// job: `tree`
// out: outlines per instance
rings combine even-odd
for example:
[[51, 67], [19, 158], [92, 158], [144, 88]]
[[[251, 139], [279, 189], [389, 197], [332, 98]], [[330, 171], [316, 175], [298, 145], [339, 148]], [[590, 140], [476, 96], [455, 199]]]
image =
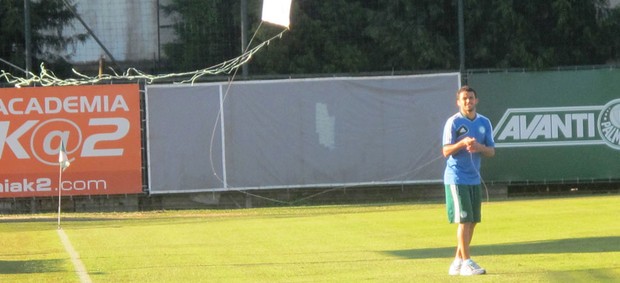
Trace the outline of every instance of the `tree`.
[[[346, 0], [326, 1], [299, 0], [294, 2], [291, 31], [284, 40], [271, 49], [276, 52], [262, 53], [253, 63], [253, 70], [261, 70], [271, 73], [339, 73], [382, 71], [451, 70], [458, 69], [459, 60], [458, 55], [457, 13], [456, 0], [418, 0], [370, 1]], [[556, 0], [548, 1], [526, 0], [519, 1], [505, 0], [495, 1], [465, 0], [466, 67], [470, 69], [481, 68], [517, 68], [540, 69], [559, 66], [595, 65], [617, 60], [620, 37], [620, 8], [610, 9], [607, 0]]]
[[[87, 34], [79, 34], [71, 36], [63, 36], [63, 29], [72, 23], [74, 16], [62, 0], [46, 0], [42, 1], [31, 1], [31, 51], [33, 64], [44, 63], [47, 69], [54, 71], [58, 77], [71, 75], [71, 67], [66, 58], [57, 55], [76, 42], [82, 42], [87, 39]], [[25, 66], [25, 43], [24, 0], [0, 0], [0, 44], [0, 57], [17, 66]], [[2, 69], [9, 70], [8, 66], [2, 66]], [[70, 4], [71, 8], [75, 10], [75, 4]], [[34, 70], [38, 66], [32, 66]], [[10, 70], [14, 72], [18, 70]]]
[[418, 0], [372, 1], [350, 0], [325, 1], [299, 0], [293, 2], [291, 30], [284, 39], [266, 52], [258, 56], [252, 64], [252, 69], [270, 73], [347, 73], [449, 69], [458, 68], [456, 9], [454, 1]]
[[289, 73], [320, 73], [361, 72], [372, 71], [375, 67], [372, 57], [367, 55], [373, 49], [372, 42], [366, 33], [357, 27], [369, 25], [370, 21], [368, 15], [371, 11], [369, 1], [332, 0], [334, 1], [293, 1], [292, 14], [293, 14], [290, 32], [279, 42], [258, 56], [252, 68], [265, 73], [279, 73], [283, 70], [289, 70]]
[[456, 12], [456, 1], [419, 0], [415, 1], [401, 0], [397, 1], [385, 1], [372, 16], [371, 25], [365, 28], [366, 32], [370, 35], [379, 56], [373, 61], [382, 67], [376, 71], [397, 70], [418, 70], [441, 69], [453, 69], [458, 68], [458, 42]]
[[178, 37], [178, 41], [164, 45], [164, 51], [169, 59], [170, 69], [177, 71], [195, 70], [209, 67], [240, 55], [240, 40], [239, 13], [240, 9], [238, 1], [222, 0], [173, 0], [171, 4], [162, 7], [165, 12], [169, 14], [176, 13], [180, 15], [180, 19], [173, 27]]
[[610, 46], [603, 38], [609, 36], [617, 38], [619, 34], [605, 34], [604, 27], [607, 21], [614, 19], [604, 16], [611, 11], [606, 0], [564, 0], [542, 1], [531, 0], [513, 1], [504, 0], [491, 2], [479, 0], [465, 1], [467, 14], [465, 18], [468, 68], [508, 68], [515, 67], [539, 69], [555, 66], [603, 64], [611, 54], [605, 51]]
[[[284, 37], [257, 54], [250, 63], [251, 74], [303, 74], [402, 71], [458, 70], [459, 66], [457, 11], [457, 0], [332, 0], [328, 1], [294, 0], [291, 13], [291, 29]], [[500, 0], [496, 1], [466, 0], [465, 7], [466, 68], [517, 68], [542, 69], [559, 66], [594, 65], [617, 61], [620, 38], [620, 7], [611, 9], [607, 0]], [[194, 69], [218, 63], [236, 56], [240, 53], [239, 22], [239, 1], [212, 0], [208, 1], [188, 0], [175, 0], [169, 11], [178, 12], [183, 20], [177, 27], [178, 42], [166, 49], [174, 64], [186, 69], [189, 65]], [[260, 1], [249, 1], [249, 12], [252, 25], [250, 34], [257, 30], [261, 11]], [[265, 40], [274, 35], [274, 28], [263, 25], [256, 36], [258, 41]]]

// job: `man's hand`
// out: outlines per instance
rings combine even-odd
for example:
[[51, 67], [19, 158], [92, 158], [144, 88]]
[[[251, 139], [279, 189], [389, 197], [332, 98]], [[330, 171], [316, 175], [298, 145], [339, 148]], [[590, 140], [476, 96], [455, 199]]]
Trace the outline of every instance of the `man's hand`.
[[468, 137], [463, 140], [465, 142], [466, 146], [466, 150], [471, 153], [480, 153], [484, 156], [486, 157], [490, 157], [494, 156], [496, 150], [492, 147], [488, 147], [484, 145], [479, 143], [473, 138]]
[[444, 158], [456, 153], [461, 150], [464, 149], [471, 153], [480, 153], [486, 157], [490, 157], [494, 156], [496, 150], [492, 147], [488, 147], [482, 144], [477, 142], [475, 138], [470, 137], [466, 137], [454, 144], [445, 145], [442, 150], [443, 150]]
[[464, 142], [466, 146], [465, 147], [468, 152], [473, 153], [480, 152], [482, 149], [483, 145], [479, 144], [476, 140], [475, 138], [468, 137], [462, 140]]

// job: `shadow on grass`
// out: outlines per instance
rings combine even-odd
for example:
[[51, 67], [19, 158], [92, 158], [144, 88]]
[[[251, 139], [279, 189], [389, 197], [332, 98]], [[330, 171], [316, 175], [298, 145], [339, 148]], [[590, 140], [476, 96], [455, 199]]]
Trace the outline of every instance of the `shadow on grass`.
[[[611, 236], [609, 237], [600, 237], [576, 238], [541, 241], [503, 244], [472, 246], [472, 252], [478, 255], [539, 254], [570, 253], [586, 253], [609, 252], [616, 252], [620, 251], [620, 236]], [[395, 256], [411, 259], [444, 258], [448, 258], [453, 256], [455, 247], [447, 247], [445, 248], [413, 249], [403, 250], [385, 251], [385, 253]]]
[[60, 272], [65, 271], [64, 267], [64, 260], [60, 259], [48, 259], [46, 260], [25, 260], [21, 261], [17, 260], [10, 261], [4, 260], [0, 260], [0, 274], [18, 274], [37, 273]]

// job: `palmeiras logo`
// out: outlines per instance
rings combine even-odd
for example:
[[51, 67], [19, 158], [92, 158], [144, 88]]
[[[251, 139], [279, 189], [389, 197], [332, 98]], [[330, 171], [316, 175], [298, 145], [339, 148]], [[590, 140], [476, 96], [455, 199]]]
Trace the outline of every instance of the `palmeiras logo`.
[[515, 108], [507, 109], [495, 128], [495, 137], [496, 147], [530, 147], [584, 145], [600, 145], [604, 144], [616, 150], [620, 150], [620, 99], [615, 99], [602, 106], [582, 106], [560, 107], [528, 108]]
[[616, 99], [606, 104], [600, 114], [597, 125], [602, 138], [605, 143], [612, 148], [620, 150], [620, 99]]

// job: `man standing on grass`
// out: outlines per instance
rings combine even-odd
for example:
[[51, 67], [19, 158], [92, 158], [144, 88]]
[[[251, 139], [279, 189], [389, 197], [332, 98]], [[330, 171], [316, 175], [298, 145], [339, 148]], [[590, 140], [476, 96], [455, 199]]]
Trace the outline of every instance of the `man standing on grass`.
[[445, 125], [443, 133], [443, 156], [448, 157], [444, 174], [444, 180], [446, 196], [446, 207], [450, 223], [458, 223], [456, 257], [448, 270], [450, 275], [474, 275], [485, 274], [486, 270], [477, 265], [470, 257], [470, 245], [476, 224], [481, 221], [481, 187], [480, 164], [482, 156], [491, 157], [495, 155], [492, 127], [489, 119], [477, 113], [476, 108], [478, 101], [476, 92], [468, 86], [463, 86], [457, 92], [456, 96], [459, 112], [449, 118]]

